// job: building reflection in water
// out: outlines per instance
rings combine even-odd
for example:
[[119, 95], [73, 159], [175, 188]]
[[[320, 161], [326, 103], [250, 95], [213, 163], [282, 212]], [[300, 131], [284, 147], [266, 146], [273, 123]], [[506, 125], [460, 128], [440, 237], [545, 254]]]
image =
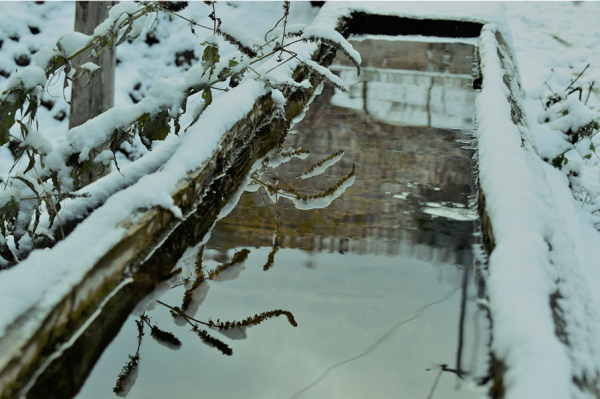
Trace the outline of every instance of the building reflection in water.
[[354, 40], [353, 45], [358, 52], [377, 62], [369, 62], [358, 78], [351, 64], [344, 60], [339, 61], [331, 67], [347, 84], [350, 90], [347, 94], [337, 90], [331, 101], [333, 105], [365, 111], [374, 118], [389, 124], [405, 126], [422, 126], [451, 129], [473, 130], [473, 105], [476, 95], [472, 88], [472, 74], [473, 46], [465, 43], [436, 43], [406, 42], [403, 52], [389, 46], [389, 41], [365, 38], [359, 41]]
[[[348, 95], [326, 87], [321, 95], [315, 99], [306, 117], [293, 128], [301, 133], [288, 137], [285, 144], [295, 148], [307, 148], [316, 156], [305, 160], [296, 159], [278, 168], [279, 177], [287, 181], [320, 157], [324, 157], [339, 149], [345, 150], [344, 157], [319, 177], [305, 181], [293, 180], [301, 192], [314, 193], [345, 175], [354, 162], [356, 166], [356, 180], [343, 196], [324, 209], [298, 211], [290, 201], [279, 200], [280, 247], [317, 251], [365, 253], [413, 256], [423, 260], [450, 263], [463, 263], [461, 250], [469, 247], [476, 214], [468, 209], [470, 199], [473, 150], [468, 148], [475, 93], [470, 85], [473, 46], [462, 43], [430, 43], [402, 42], [410, 48], [405, 51], [397, 51], [399, 42], [366, 40], [352, 43], [365, 58], [382, 60], [389, 68], [366, 68], [368, 114], [363, 111], [363, 100], [351, 79], [358, 80], [349, 66], [336, 62], [331, 70], [340, 72], [351, 88]], [[258, 193], [245, 193], [236, 208], [214, 228], [212, 236], [222, 250], [243, 246], [270, 246], [275, 223], [269, 216], [263, 200]], [[408, 60], [415, 51], [425, 57]], [[424, 69], [408, 71], [397, 69], [402, 67]], [[452, 219], [438, 215], [451, 215]], [[389, 78], [399, 79], [390, 83]]]

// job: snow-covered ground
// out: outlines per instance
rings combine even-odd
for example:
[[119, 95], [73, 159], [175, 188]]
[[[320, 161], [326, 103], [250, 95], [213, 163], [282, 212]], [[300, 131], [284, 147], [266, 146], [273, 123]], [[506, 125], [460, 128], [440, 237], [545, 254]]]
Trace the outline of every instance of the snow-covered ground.
[[[568, 254], [550, 252], [549, 259], [530, 258], [531, 264], [541, 267], [498, 274], [491, 286], [511, 287], [511, 279], [519, 283], [511, 301], [491, 304], [492, 315], [509, 319], [497, 319], [496, 328], [514, 323], [514, 331], [494, 330], [496, 353], [505, 357], [509, 370], [504, 381], [509, 397], [534, 397], [541, 392], [547, 392], [547, 397], [588, 397], [573, 387], [570, 376], [590, 378], [589, 370], [600, 370], [600, 347], [592, 338], [600, 334], [600, 296], [595, 293], [600, 284], [600, 159], [593, 150], [600, 145], [600, 137], [584, 138], [572, 144], [565, 133], [599, 118], [600, 88], [600, 31], [598, 24], [600, 2], [512, 2], [504, 4], [505, 20], [498, 4], [480, 3], [458, 7], [447, 3], [422, 7], [408, 3], [365, 4], [364, 9], [404, 12], [415, 15], [439, 14], [480, 18], [496, 22], [507, 34], [510, 29], [524, 93], [525, 116], [544, 163], [538, 176], [545, 176], [552, 197], [541, 200], [555, 204], [549, 207], [561, 221], [560, 233], [569, 238], [565, 244]], [[141, 100], [159, 77], [182, 79], [186, 70], [201, 57], [199, 48], [205, 34], [197, 28], [195, 37], [185, 21], [171, 20], [163, 14], [155, 24], [151, 34], [146, 30], [135, 42], [123, 44], [117, 51], [116, 106], [130, 105]], [[0, 90], [4, 88], [10, 75], [27, 63], [32, 54], [43, 46], [54, 47], [55, 40], [73, 25], [74, 3], [48, 2], [41, 4], [31, 2], [3, 3], [0, 7]], [[225, 2], [217, 4], [217, 16], [255, 36], [262, 36], [267, 25], [274, 25], [281, 15], [281, 2]], [[67, 130], [68, 107], [62, 97], [61, 84], [50, 87], [38, 114], [42, 133], [56, 146], [63, 141]], [[548, 327], [554, 324], [545, 293], [557, 289], [564, 298], [577, 298], [579, 304], [558, 298], [557, 303], [562, 309], [571, 351], [566, 350]], [[561, 94], [588, 65], [584, 73], [573, 86], [582, 88], [582, 102], [576, 101], [579, 92], [571, 94], [568, 101], [560, 103], [544, 113], [546, 99], [554, 93]], [[310, 23], [319, 11], [308, 2], [292, 2], [290, 23]], [[206, 17], [210, 10], [202, 2], [192, 4], [183, 14], [205, 25], [213, 23]], [[0, 150], [0, 171], [4, 180], [12, 164], [12, 155], [5, 144]], [[520, 310], [533, 302], [548, 311], [528, 320], [526, 314]], [[526, 218], [519, 223], [539, 232], [545, 225], [530, 215], [517, 215]], [[128, 152], [135, 158], [148, 152], [138, 141]], [[563, 263], [570, 258], [577, 264], [571, 269], [551, 266]], [[510, 388], [536, 385], [545, 388], [534, 392]], [[530, 381], [522, 386], [523, 376], [544, 377], [546, 381]], [[540, 364], [548, 366], [534, 372], [520, 368]], [[539, 331], [540, 341], [531, 346], [528, 340]], [[538, 356], [543, 351], [547, 356], [528, 363], [526, 358]], [[522, 236], [525, 244], [528, 238], [523, 231], [514, 231], [515, 237]], [[226, 43], [222, 49], [222, 55], [235, 49]], [[129, 161], [122, 153], [118, 159], [121, 166]], [[523, 341], [503, 339], [502, 332]], [[524, 201], [518, 193], [511, 193], [514, 201]], [[521, 335], [510, 335], [521, 329], [530, 329]], [[515, 215], [506, 215], [507, 226]], [[557, 232], [549, 230], [541, 233], [551, 236]], [[363, 7], [363, 3], [352, 3], [355, 8]], [[183, 128], [191, 120], [182, 119]], [[543, 273], [532, 276], [531, 271]], [[591, 94], [589, 88], [596, 81]]]
[[[512, 317], [514, 330], [528, 328], [535, 341], [521, 340], [526, 334], [507, 334], [513, 337], [512, 342], [503, 342], [502, 331], [495, 332], [500, 341], [497, 345], [513, 349], [499, 351], [509, 362], [518, 358], [525, 360], [506, 374], [505, 383], [509, 388], [521, 386], [521, 367], [526, 367], [528, 357], [537, 357], [539, 370], [539, 387], [549, 388], [545, 397], [596, 397], [598, 386], [596, 374], [600, 364], [600, 352], [595, 337], [600, 327], [597, 310], [600, 306], [600, 298], [597, 294], [600, 283], [600, 195], [600, 160], [593, 148], [600, 144], [600, 136], [576, 139], [563, 133], [569, 130], [576, 131], [582, 126], [599, 120], [600, 36], [597, 16], [600, 11], [600, 4], [595, 2], [556, 2], [522, 3], [505, 3], [507, 18], [511, 28], [525, 96], [524, 103], [526, 118], [544, 161], [542, 173], [551, 189], [551, 198], [542, 198], [547, 203], [554, 201], [553, 211], [558, 231], [544, 231], [547, 243], [561, 235], [561, 248], [550, 248], [546, 259], [531, 259], [530, 265], [545, 265], [543, 275], [531, 276], [532, 270], [513, 270], [503, 278], [513, 279], [513, 287], [508, 281], [503, 286], [516, 294], [513, 300], [504, 304], [491, 304], [492, 312], [499, 306], [506, 306], [502, 315]], [[547, 309], [548, 298], [540, 295], [545, 289], [551, 294], [559, 293], [556, 304], [560, 310], [554, 314], [537, 315], [535, 320], [519, 313], [537, 301], [545, 300]], [[573, 93], [564, 101], [544, 112], [546, 100], [555, 93], [565, 97], [565, 91], [584, 69], [584, 73], [570, 88], [583, 88], [580, 102], [578, 92]], [[563, 320], [566, 324], [560, 340], [568, 343], [568, 350], [554, 337], [540, 332], [540, 326], [553, 318], [555, 327], [562, 323], [555, 318]], [[564, 375], [569, 374], [580, 383], [596, 389], [595, 393], [582, 393]], [[543, 391], [518, 390], [511, 392], [517, 397], [530, 397]], [[528, 279], [529, 285], [524, 287], [530, 295], [520, 296], [516, 287]], [[548, 225], [532, 218], [531, 227]], [[590, 95], [589, 88], [592, 81], [596, 82]], [[592, 130], [592, 135], [598, 132], [597, 124]]]
[[[170, 78], [181, 79], [189, 68], [198, 63], [202, 56], [201, 44], [211, 32], [197, 27], [193, 35], [187, 21], [170, 17], [165, 13], [161, 13], [157, 20], [152, 15], [140, 37], [133, 41], [123, 43], [117, 50], [117, 65], [115, 83], [115, 106], [131, 105], [140, 101], [159, 78]], [[21, 65], [26, 65], [26, 58], [32, 59], [34, 53], [44, 46], [55, 48], [56, 40], [74, 26], [75, 2], [39, 2], [28, 1], [24, 2], [0, 2], [0, 39], [3, 43], [0, 47], [0, 89], [4, 89], [11, 74], [17, 69], [23, 69], [15, 62], [21, 58]], [[254, 37], [260, 37], [282, 17], [281, 3], [271, 2], [221, 2], [216, 4], [216, 13], [224, 22], [244, 30]], [[63, 141], [68, 127], [69, 105], [63, 100], [62, 79], [57, 79], [45, 95], [37, 117], [44, 134], [55, 146]], [[310, 23], [320, 9], [311, 6], [309, 2], [294, 2], [291, 6], [289, 23]], [[195, 2], [180, 13], [184, 16], [206, 26], [213, 26], [208, 14], [213, 10], [201, 2]], [[132, 149], [128, 144], [123, 145], [130, 159], [121, 152], [117, 152], [117, 161], [121, 167], [149, 152], [137, 138]], [[12, 165], [12, 158], [6, 145], [0, 148], [0, 176], [6, 181], [8, 171]], [[222, 41], [220, 45], [221, 57], [236, 50], [233, 45]], [[182, 120], [183, 127], [191, 121], [191, 116], [185, 115]], [[70, 99], [70, 88], [63, 93]], [[222, 92], [215, 91], [213, 95], [216, 99]]]

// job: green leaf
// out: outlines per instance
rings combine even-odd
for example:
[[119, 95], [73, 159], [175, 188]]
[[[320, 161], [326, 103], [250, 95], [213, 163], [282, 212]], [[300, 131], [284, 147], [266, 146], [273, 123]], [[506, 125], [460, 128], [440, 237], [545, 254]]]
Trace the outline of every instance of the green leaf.
[[205, 103], [205, 108], [212, 103], [212, 92], [210, 88], [207, 88], [203, 90], [202, 97]]
[[83, 175], [94, 172], [98, 166], [98, 164], [97, 164], [92, 161], [89, 160], [84, 162], [80, 169], [79, 174], [80, 176]]
[[0, 213], [4, 215], [16, 215], [20, 207], [20, 203], [19, 202], [15, 197], [11, 195], [10, 200], [0, 209]]
[[30, 160], [28, 165], [26, 169], [23, 173], [25, 174], [31, 170], [35, 165], [35, 156], [30, 154], [29, 152], [26, 152]]
[[236, 73], [235, 73], [231, 76], [229, 86], [233, 88], [237, 87], [242, 79], [247, 70], [247, 68], [245, 68], [240, 71]]
[[231, 59], [230, 61], [229, 59], [228, 67], [232, 68], [233, 67], [237, 66], [239, 64], [235, 59]]
[[[214, 71], [216, 64], [220, 61], [219, 50], [218, 45], [211, 43], [204, 42], [202, 44], [207, 46], [203, 53], [202, 59], [208, 66], [207, 70], [210, 70], [209, 77], [211, 77]], [[207, 72], [205, 70], [202, 76]]]
[[15, 176], [14, 178], [19, 180], [26, 184], [35, 194], [39, 196], [39, 192], [36, 190], [34, 185], [28, 180], [20, 176]]
[[170, 131], [169, 122], [171, 118], [167, 109], [152, 116], [147, 115], [147, 114], [138, 120], [139, 137], [146, 139], [142, 141], [147, 143], [146, 147], [149, 147], [152, 141], [165, 139]]
[[121, 37], [117, 42], [115, 45], [115, 47], [121, 45], [127, 38], [127, 37], [132, 30], [133, 28], [133, 22], [134, 22], [130, 14], [128, 14], [128, 24], [129, 24], [127, 28]]
[[16, 112], [22, 108], [25, 96], [23, 94], [23, 98], [19, 97], [15, 102], [7, 101], [0, 103], [0, 145], [4, 145], [6, 143], [10, 141], [9, 132], [10, 128], [14, 125], [15, 121]]

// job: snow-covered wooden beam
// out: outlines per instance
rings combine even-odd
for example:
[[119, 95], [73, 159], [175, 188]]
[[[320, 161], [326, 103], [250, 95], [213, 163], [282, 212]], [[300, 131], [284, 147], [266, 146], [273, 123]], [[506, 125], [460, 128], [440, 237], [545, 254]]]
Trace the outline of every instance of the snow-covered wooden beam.
[[[69, 222], [71, 233], [51, 249], [34, 251], [17, 267], [3, 272], [0, 284], [1, 298], [10, 298], [11, 305], [0, 316], [0, 390], [2, 398], [12, 398], [33, 388], [38, 378], [44, 379], [43, 371], [51, 369], [53, 361], [74, 345], [111, 301], [127, 292], [138, 300], [169, 274], [174, 265], [186, 248], [199, 242], [215, 221], [221, 209], [229, 200], [254, 163], [283, 140], [287, 126], [304, 113], [321, 81], [299, 63], [288, 62], [277, 69], [278, 73], [309, 84], [310, 89], [302, 91], [269, 92], [262, 82], [249, 80], [215, 100], [186, 134], [168, 141], [156, 151], [122, 169], [124, 177], [114, 173], [85, 188], [92, 193], [93, 202], [81, 199], [68, 205], [65, 217]], [[335, 49], [311, 43], [300, 43], [294, 50], [301, 55], [305, 54], [321, 65], [328, 66], [335, 56]], [[86, 375], [84, 366], [77, 374], [84, 379]], [[265, 71], [275, 66], [267, 63], [261, 66]], [[130, 308], [126, 304], [121, 306], [125, 315]], [[94, 362], [87, 365], [89, 372]]]
[[[595, 285], [598, 261], [587, 259], [585, 253], [579, 249], [585, 239], [581, 230], [573, 226], [578, 217], [572, 207], [572, 195], [565, 175], [542, 160], [536, 141], [527, 124], [519, 72], [510, 30], [501, 5], [486, 3], [395, 3], [391, 2], [352, 4], [330, 2], [325, 5], [319, 17], [326, 18], [378, 15], [380, 29], [413, 29], [388, 23], [390, 18], [397, 17], [399, 25], [405, 18], [420, 20], [414, 26], [427, 26], [428, 21], [437, 20], [453, 21], [468, 34], [472, 26], [463, 22], [478, 23], [482, 25], [477, 52], [479, 57], [479, 76], [475, 76], [474, 85], [482, 89], [476, 100], [476, 131], [482, 232], [488, 258], [482, 271], [486, 287], [483, 300], [487, 304], [491, 321], [491, 354], [490, 395], [495, 398], [600, 398], [600, 341], [596, 338], [600, 329], [600, 296]], [[389, 34], [388, 30], [374, 33], [366, 29], [360, 33]], [[451, 24], [444, 29], [452, 33]]]
[[510, 47], [498, 26], [493, 23], [483, 27], [478, 49], [483, 88], [476, 101], [477, 143], [482, 222], [489, 258], [486, 272], [486, 293], [492, 325], [491, 353], [494, 374], [490, 395], [495, 398], [575, 398], [600, 397], [600, 345], [596, 335], [600, 329], [600, 308], [595, 306], [598, 287], [591, 286], [587, 277], [596, 272], [577, 250], [577, 235], [565, 213], [571, 206], [572, 197], [564, 174], [542, 160], [538, 147], [526, 121], [520, 79]]

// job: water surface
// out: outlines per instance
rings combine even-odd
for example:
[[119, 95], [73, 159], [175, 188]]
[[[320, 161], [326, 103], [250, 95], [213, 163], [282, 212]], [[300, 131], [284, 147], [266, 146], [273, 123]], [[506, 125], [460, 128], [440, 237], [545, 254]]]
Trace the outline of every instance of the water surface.
[[[327, 88], [315, 100], [303, 121], [294, 127], [299, 133], [287, 137], [284, 147], [307, 148], [312, 154], [305, 159], [294, 159], [262, 176], [262, 180], [289, 184], [303, 194], [315, 194], [337, 182], [355, 166], [355, 182], [325, 209], [299, 210], [286, 198], [265, 195], [265, 190], [244, 193], [233, 210], [216, 224], [201, 254], [202, 270], [213, 270], [242, 250], [249, 251], [246, 261], [232, 266], [213, 280], [196, 284], [187, 314], [199, 320], [241, 320], [267, 310], [282, 309], [292, 313], [298, 327], [292, 326], [285, 316], [275, 317], [246, 330], [247, 338], [235, 341], [213, 330], [206, 330], [232, 348], [232, 357], [204, 344], [181, 317], [173, 317], [167, 308], [152, 301], [156, 298], [172, 307], [182, 307], [185, 290], [193, 288], [191, 282], [169, 289], [183, 278], [195, 279], [200, 244], [188, 251], [178, 264], [183, 272], [146, 302], [154, 304], [133, 313], [100, 359], [78, 398], [108, 398], [122, 369], [136, 352], [141, 356], [129, 398], [195, 397], [246, 398], [428, 398], [443, 363], [453, 370], [457, 365], [463, 275], [472, 264], [472, 247], [476, 219], [471, 185], [473, 152], [469, 147], [475, 93], [469, 85], [473, 47], [463, 43], [423, 43], [365, 39], [353, 43], [363, 55], [365, 72], [359, 80], [343, 60], [331, 67], [350, 83], [348, 95]], [[476, 307], [475, 290], [469, 278], [461, 360], [464, 381], [451, 372], [443, 373], [432, 398], [484, 398], [486, 391], [475, 387], [474, 379], [486, 374], [487, 323]], [[183, 344], [175, 352], [151, 338], [148, 324], [138, 352], [138, 330], [135, 322], [144, 309], [152, 325], [173, 333]], [[313, 163], [341, 149], [344, 157], [317, 177], [306, 179], [296, 177]]]

